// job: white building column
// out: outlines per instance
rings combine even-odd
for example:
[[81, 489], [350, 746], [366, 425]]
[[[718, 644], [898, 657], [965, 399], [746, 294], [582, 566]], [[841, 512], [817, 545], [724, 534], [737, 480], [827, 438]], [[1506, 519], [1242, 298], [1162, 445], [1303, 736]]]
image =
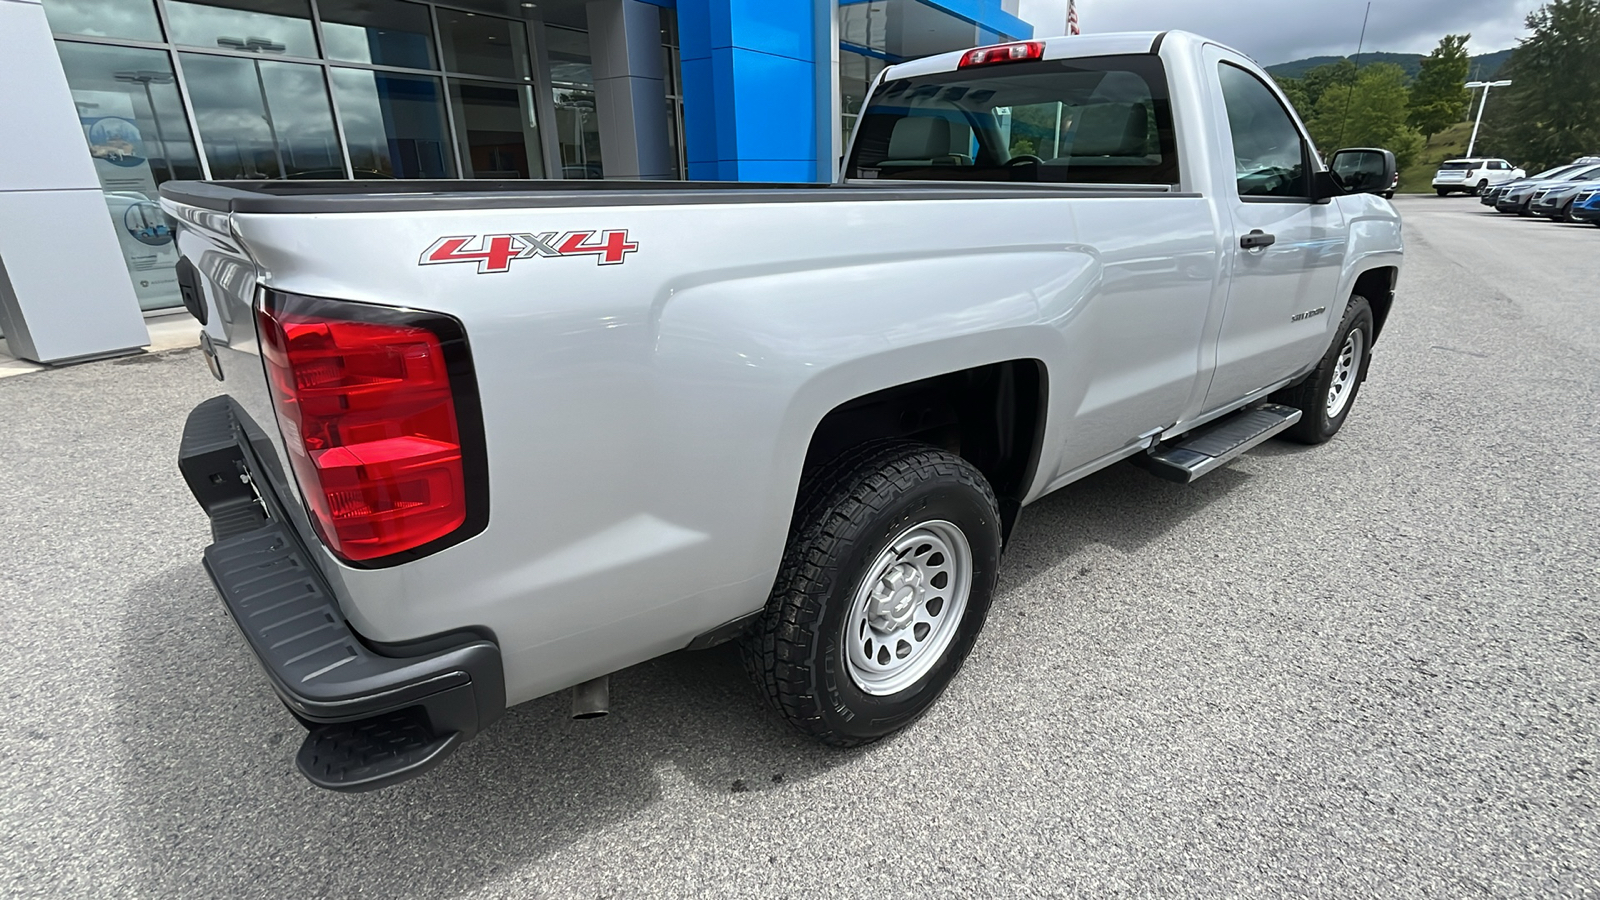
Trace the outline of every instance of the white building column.
[[133, 351], [150, 341], [43, 9], [38, 0], [0, 0], [0, 133], [9, 136], [0, 142], [0, 325], [10, 355], [38, 362], [65, 362]]
[[588, 0], [586, 8], [604, 171], [607, 179], [667, 179], [671, 169], [659, 7], [639, 0]]

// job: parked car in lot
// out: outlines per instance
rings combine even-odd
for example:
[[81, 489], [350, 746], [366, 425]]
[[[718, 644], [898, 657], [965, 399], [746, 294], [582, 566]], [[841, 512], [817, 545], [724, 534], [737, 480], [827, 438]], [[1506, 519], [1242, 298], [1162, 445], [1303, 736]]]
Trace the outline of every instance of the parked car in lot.
[[1574, 200], [1570, 207], [1570, 216], [1572, 221], [1587, 223], [1600, 226], [1600, 184], [1590, 192], [1579, 194]]
[[1557, 221], [1571, 222], [1576, 220], [1571, 215], [1573, 204], [1578, 196], [1590, 193], [1600, 186], [1600, 182], [1592, 176], [1584, 181], [1564, 182], [1538, 189], [1534, 192], [1530, 205], [1530, 212], [1535, 215], [1547, 217]]
[[1600, 178], [1600, 163], [1590, 165], [1572, 165], [1545, 179], [1528, 179], [1511, 186], [1499, 196], [1496, 202], [1496, 209], [1500, 212], [1528, 216], [1533, 214], [1531, 208], [1536, 193], [1568, 182], [1580, 182]]
[[1491, 185], [1497, 185], [1525, 177], [1526, 173], [1503, 159], [1495, 158], [1467, 158], [1443, 161], [1433, 179], [1433, 186], [1438, 196], [1443, 197], [1455, 192], [1476, 193]]
[[[1600, 158], [1592, 157], [1583, 157], [1569, 164], [1552, 168], [1529, 177], [1506, 183], [1497, 187], [1485, 189], [1481, 201], [1501, 212], [1516, 212], [1523, 208], [1520, 203], [1530, 198], [1532, 190], [1541, 183], [1565, 177], [1600, 162]], [[1521, 192], [1518, 205], [1502, 208], [1501, 203], [1514, 190]]]
[[[226, 390], [190, 413], [178, 466], [212, 528], [204, 566], [278, 696], [307, 731], [296, 765], [315, 785], [348, 792], [384, 786], [425, 772], [516, 704], [572, 686], [575, 715], [604, 712], [607, 674], [663, 654], [736, 639], [761, 694], [798, 730], [833, 747], [865, 744], [913, 723], [950, 683], [982, 630], [1005, 543], [1024, 506], [1099, 469], [1130, 459], [1161, 478], [1187, 484], [1277, 433], [1311, 445], [1331, 439], [1348, 419], [1391, 306], [1403, 257], [1402, 220], [1380, 193], [1393, 182], [1394, 154], [1382, 150], [1337, 151], [1327, 168], [1274, 80], [1244, 55], [1192, 35], [1169, 31], [1012, 42], [887, 66], [865, 102], [837, 185], [646, 182], [166, 182], [163, 205], [178, 223], [182, 296], [201, 323], [203, 355]], [[1060, 122], [1049, 143], [1018, 136]]]

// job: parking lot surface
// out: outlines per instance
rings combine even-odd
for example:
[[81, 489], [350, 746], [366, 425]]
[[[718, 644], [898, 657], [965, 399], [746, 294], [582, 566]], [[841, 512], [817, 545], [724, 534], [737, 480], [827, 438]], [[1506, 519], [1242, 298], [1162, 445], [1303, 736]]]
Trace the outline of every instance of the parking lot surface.
[[315, 790], [293, 768], [301, 731], [275, 699], [199, 566], [208, 529], [174, 468], [184, 414], [218, 387], [193, 349], [98, 363], [0, 380], [0, 895], [69, 897], [665, 897], [1600, 896], [1600, 296], [1600, 229], [1494, 216], [1470, 198], [1401, 198], [1409, 256], [1394, 310], [1350, 422], [1334, 442], [1315, 449], [1271, 442], [1191, 486], [1169, 485], [1127, 465], [1101, 472], [1028, 508], [1009, 549], [988, 626], [961, 675], [928, 717], [898, 737], [849, 753], [811, 746], [766, 711], [729, 648], [672, 655], [614, 676], [609, 719], [572, 723], [562, 695], [519, 706], [434, 773], [385, 791], [349, 797]]

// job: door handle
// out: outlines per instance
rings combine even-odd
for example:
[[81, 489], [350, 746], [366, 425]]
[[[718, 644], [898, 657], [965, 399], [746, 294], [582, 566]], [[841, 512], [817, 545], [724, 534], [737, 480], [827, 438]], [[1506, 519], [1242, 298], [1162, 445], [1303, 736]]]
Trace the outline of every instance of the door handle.
[[1240, 247], [1247, 250], [1258, 250], [1273, 245], [1276, 239], [1274, 235], [1265, 233], [1259, 229], [1255, 229], [1240, 238]]

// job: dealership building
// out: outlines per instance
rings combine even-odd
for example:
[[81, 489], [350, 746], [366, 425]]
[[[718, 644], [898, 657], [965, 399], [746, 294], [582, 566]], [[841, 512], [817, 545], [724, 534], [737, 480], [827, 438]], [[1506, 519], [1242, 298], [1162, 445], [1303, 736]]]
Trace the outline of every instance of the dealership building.
[[181, 311], [171, 228], [156, 202], [162, 181], [193, 179], [677, 179], [751, 181], [830, 181], [869, 84], [887, 63], [1035, 34], [1017, 15], [1016, 0], [449, 0], [0, 0], [0, 302], [0, 329], [10, 356], [42, 363], [63, 363], [134, 351], [150, 343], [145, 319]]

